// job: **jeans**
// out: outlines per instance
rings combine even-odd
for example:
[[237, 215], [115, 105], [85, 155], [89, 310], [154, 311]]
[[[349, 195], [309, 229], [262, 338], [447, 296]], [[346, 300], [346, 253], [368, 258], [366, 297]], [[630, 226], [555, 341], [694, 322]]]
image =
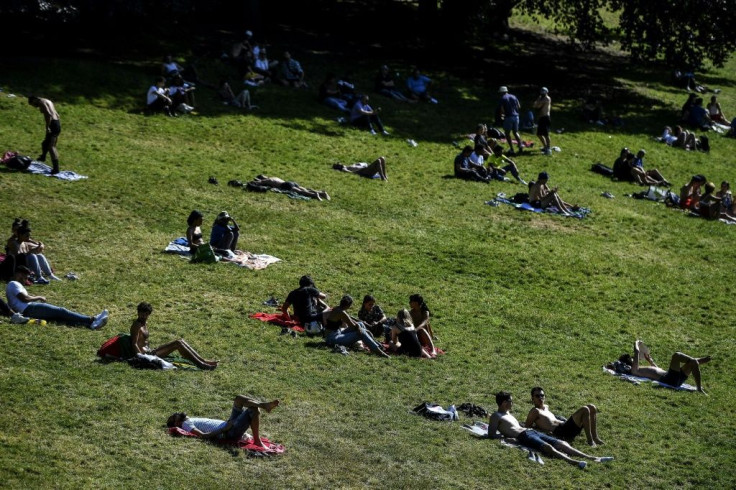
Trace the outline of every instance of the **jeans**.
[[257, 408], [250, 408], [242, 409], [237, 407], [233, 407], [229, 421], [233, 423], [232, 427], [227, 432], [223, 433], [222, 438], [229, 440], [240, 440], [245, 432], [250, 426], [254, 414], [253, 410], [257, 410]]
[[375, 130], [373, 126], [375, 124], [379, 131], [383, 132], [384, 128], [380, 119], [377, 115], [373, 114], [374, 115], [362, 115], [351, 121], [352, 124], [357, 127], [366, 127], [370, 130]]
[[333, 97], [327, 97], [321, 101], [328, 106], [345, 112], [349, 112], [348, 103], [344, 100], [339, 98]]
[[45, 303], [33, 302], [28, 304], [23, 313], [23, 315], [31, 318], [52, 321], [56, 321], [72, 325], [77, 325], [90, 326], [93, 320], [92, 317], [80, 314], [69, 310], [65, 308]]
[[32, 254], [30, 253], [26, 255], [26, 263], [28, 267], [34, 274], [36, 278], [42, 278], [44, 274], [50, 277], [53, 273], [51, 267], [48, 261], [43, 254]]
[[342, 329], [327, 331], [325, 338], [327, 344], [331, 346], [338, 345], [349, 346], [360, 340], [362, 340], [371, 351], [382, 353], [383, 352], [379, 345], [372, 335], [367, 331], [363, 323], [359, 321], [358, 326], [358, 330], [348, 330]]

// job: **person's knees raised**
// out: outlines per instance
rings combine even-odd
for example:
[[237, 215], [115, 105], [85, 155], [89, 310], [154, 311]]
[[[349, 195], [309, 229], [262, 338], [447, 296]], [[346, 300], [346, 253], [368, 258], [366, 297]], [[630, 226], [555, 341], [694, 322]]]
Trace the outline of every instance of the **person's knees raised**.
[[590, 403], [587, 407], [591, 415], [592, 414], [596, 414], [598, 411], [597, 407], [595, 405], [591, 404]]

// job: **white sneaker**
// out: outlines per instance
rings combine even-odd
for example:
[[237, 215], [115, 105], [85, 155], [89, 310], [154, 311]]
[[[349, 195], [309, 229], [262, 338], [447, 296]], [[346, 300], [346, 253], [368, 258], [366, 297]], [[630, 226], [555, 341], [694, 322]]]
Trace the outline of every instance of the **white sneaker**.
[[62, 281], [62, 279], [57, 276], [53, 274], [52, 273], [49, 277], [49, 279], [56, 281]]
[[97, 315], [94, 319], [89, 328], [93, 330], [98, 329], [107, 324], [108, 318], [108, 314], [109, 316], [108, 310], [104, 309], [99, 315]]
[[24, 317], [22, 314], [18, 313], [14, 313], [11, 318], [11, 323], [14, 324], [26, 324], [29, 320], [30, 322], [30, 318]]

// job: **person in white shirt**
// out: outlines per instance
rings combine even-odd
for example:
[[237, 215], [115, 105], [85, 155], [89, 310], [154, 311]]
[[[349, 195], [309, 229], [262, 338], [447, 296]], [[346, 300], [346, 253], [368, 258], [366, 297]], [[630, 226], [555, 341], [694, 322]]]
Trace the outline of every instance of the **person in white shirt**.
[[173, 116], [171, 111], [172, 101], [164, 88], [167, 80], [163, 77], [158, 77], [153, 85], [148, 89], [147, 96], [147, 108], [154, 112], [164, 112], [169, 116]]
[[100, 314], [93, 316], [88, 316], [57, 306], [47, 303], [44, 296], [30, 296], [23, 285], [27, 282], [30, 270], [24, 266], [17, 266], [15, 273], [14, 280], [9, 282], [6, 288], [6, 294], [10, 308], [26, 317], [43, 320], [54, 321], [74, 325], [82, 325], [94, 330], [100, 328], [106, 324], [108, 319], [108, 310], [103, 310]]
[[250, 426], [253, 435], [254, 443], [259, 446], [265, 446], [260, 437], [260, 409], [270, 412], [279, 405], [280, 401], [276, 400], [269, 402], [260, 402], [250, 397], [243, 395], [236, 395], [231, 414], [227, 421], [217, 419], [201, 418], [189, 418], [185, 412], [176, 412], [167, 419], [167, 427], [177, 427], [203, 438], [237, 441], [241, 439]]

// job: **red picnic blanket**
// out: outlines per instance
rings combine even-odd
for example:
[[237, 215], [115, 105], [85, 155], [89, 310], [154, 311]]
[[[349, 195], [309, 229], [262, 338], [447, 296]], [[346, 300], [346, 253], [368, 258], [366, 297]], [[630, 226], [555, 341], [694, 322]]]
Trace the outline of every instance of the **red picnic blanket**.
[[[281, 454], [285, 452], [285, 448], [283, 445], [274, 443], [263, 436], [261, 439], [265, 446], [254, 445], [252, 436], [248, 434], [244, 434], [243, 438], [237, 441], [220, 439], [213, 439], [214, 442], [224, 445], [231, 445], [250, 452], [271, 455]], [[179, 436], [200, 438], [195, 434], [184, 430], [178, 427], [172, 427], [168, 429], [169, 434], [173, 436]]]
[[304, 329], [299, 321], [298, 321], [292, 316], [290, 321], [285, 319], [283, 313], [266, 313], [260, 312], [249, 315], [250, 317], [262, 321], [275, 324], [284, 327], [286, 327], [299, 332], [304, 332]]

